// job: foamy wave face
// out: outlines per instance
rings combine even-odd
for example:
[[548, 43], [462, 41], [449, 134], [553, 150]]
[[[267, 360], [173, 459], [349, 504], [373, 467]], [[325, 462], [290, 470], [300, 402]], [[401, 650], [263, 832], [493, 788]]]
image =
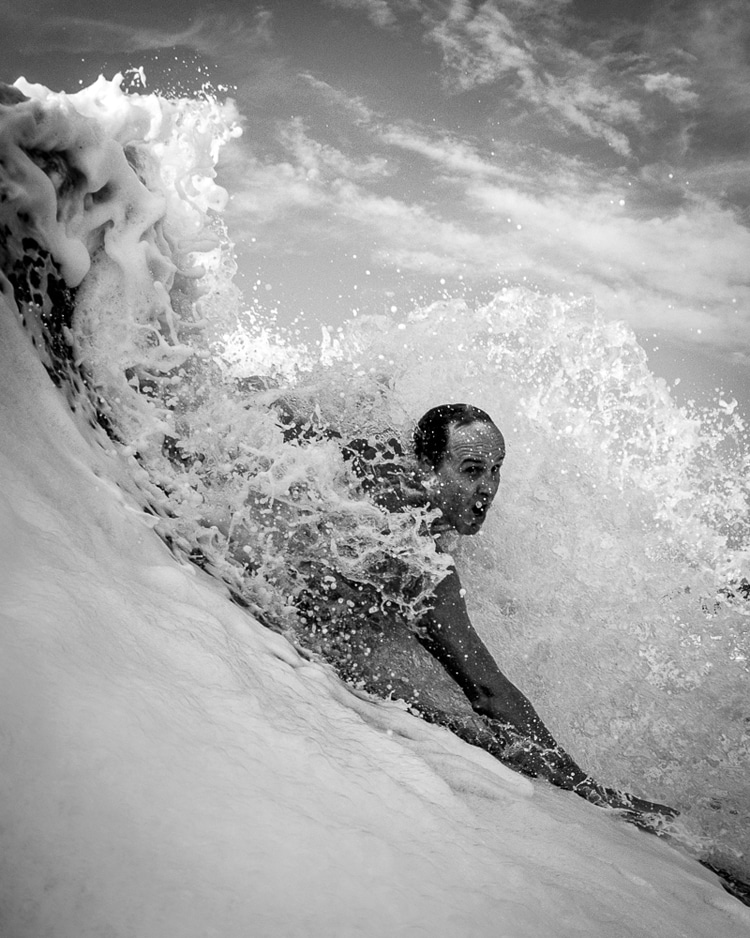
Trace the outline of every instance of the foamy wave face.
[[[0, 216], [9, 249], [2, 268], [16, 271], [14, 285], [28, 327], [45, 334], [47, 349], [58, 356], [60, 335], [74, 351], [70, 357], [81, 367], [104, 408], [117, 400], [111, 418], [119, 435], [140, 446], [138, 414], [143, 411], [139, 387], [163, 383], [164, 376], [180, 368], [196, 354], [195, 334], [204, 330], [198, 281], [221, 264], [223, 231], [217, 213], [225, 205], [226, 193], [214, 183], [214, 167], [220, 145], [239, 132], [231, 105], [220, 105], [215, 101], [168, 101], [153, 95], [125, 95], [121, 89], [121, 75], [110, 82], [103, 79], [74, 95], [58, 94], [20, 79], [6, 97], [13, 102], [2, 106], [2, 157], [5, 170], [4, 193]], [[56, 325], [36, 301], [45, 288], [23, 292], [19, 260], [27, 257], [32, 248], [52, 260], [57, 288], [74, 296], [73, 314]], [[161, 408], [161, 418], [170, 423], [169, 408]]]
[[[283, 414], [341, 438], [398, 436], [406, 446], [413, 421], [428, 407], [449, 400], [468, 400], [490, 411], [506, 435], [508, 451], [500, 492], [481, 537], [466, 540], [456, 551], [476, 624], [507, 673], [528, 693], [556, 734], [592, 773], [682, 807], [689, 825], [728, 855], [747, 850], [750, 742], [746, 688], [750, 649], [742, 584], [748, 570], [748, 482], [745, 429], [729, 407], [692, 415], [674, 406], [664, 383], [654, 378], [630, 330], [604, 321], [584, 305], [520, 290], [504, 291], [482, 308], [451, 300], [413, 313], [408, 322], [364, 316], [318, 350], [293, 346], [258, 319], [245, 315], [233, 279], [232, 250], [219, 218], [225, 195], [213, 182], [220, 147], [238, 132], [232, 105], [122, 94], [119, 81], [101, 81], [70, 97], [21, 83], [0, 108], [4, 293], [10, 293], [48, 368], [80, 412], [104, 425], [144, 504], [157, 514], [156, 530], [173, 548], [222, 578], [267, 623], [282, 629], [292, 622], [305, 562], [337, 569], [370, 586], [395, 557], [415, 583], [405, 614], [416, 614], [447, 563], [418, 532], [426, 517], [417, 509], [393, 520], [362, 495], [335, 439], [321, 431], [308, 445], [289, 445], [278, 423]], [[384, 595], [398, 601], [398, 585], [385, 583]]]

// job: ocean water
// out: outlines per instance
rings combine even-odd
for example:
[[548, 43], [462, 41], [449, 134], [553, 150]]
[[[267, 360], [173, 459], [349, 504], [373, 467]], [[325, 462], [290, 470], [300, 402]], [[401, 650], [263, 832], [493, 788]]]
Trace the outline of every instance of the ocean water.
[[[106, 457], [96, 473], [150, 525], [181, 570], [195, 562], [270, 630], [294, 640], [294, 601], [305, 561], [321, 562], [367, 583], [395, 561], [416, 586], [402, 611], [407, 620], [445, 568], [445, 561], [418, 537], [419, 511], [397, 520], [383, 537], [384, 515], [358, 494], [335, 439], [320, 438], [305, 447], [285, 444], [278, 414], [351, 438], [397, 436], [406, 444], [414, 421], [429, 406], [448, 400], [469, 400], [491, 413], [506, 435], [508, 450], [500, 492], [481, 536], [451, 544], [476, 627], [508, 676], [528, 694], [554, 735], [600, 781], [675, 806], [682, 812], [671, 839], [678, 848], [743, 878], [750, 878], [750, 713], [747, 690], [750, 652], [748, 586], [748, 430], [729, 403], [692, 414], [676, 406], [626, 325], [606, 321], [589, 304], [498, 284], [496, 297], [482, 306], [449, 299], [401, 317], [360, 316], [312, 346], [273, 327], [257, 308], [249, 312], [233, 282], [232, 243], [220, 217], [228, 195], [214, 181], [221, 146], [240, 132], [233, 104], [205, 96], [197, 100], [122, 93], [119, 80], [100, 82], [69, 97], [21, 81], [2, 100], [3, 199], [0, 205], [2, 292], [70, 413], [85, 452]], [[400, 720], [404, 710], [391, 702], [388, 719]], [[385, 583], [384, 592], [399, 602], [398, 585]], [[533, 917], [513, 934], [535, 933]], [[323, 668], [328, 695], [336, 679]]]

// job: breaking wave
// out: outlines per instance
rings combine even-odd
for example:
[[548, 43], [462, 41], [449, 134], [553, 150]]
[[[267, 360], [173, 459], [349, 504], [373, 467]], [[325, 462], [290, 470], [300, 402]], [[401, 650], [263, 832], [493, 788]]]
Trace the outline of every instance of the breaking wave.
[[[293, 637], [301, 568], [309, 561], [336, 568], [355, 580], [378, 584], [407, 618], [418, 612], [447, 562], [418, 536], [423, 509], [389, 518], [363, 495], [336, 439], [396, 437], [407, 447], [413, 421], [428, 407], [449, 400], [468, 400], [489, 411], [506, 435], [508, 454], [497, 502], [481, 536], [453, 545], [476, 627], [508, 676], [528, 694], [553, 733], [594, 776], [676, 806], [702, 854], [747, 878], [750, 822], [750, 709], [748, 705], [750, 525], [747, 429], [730, 401], [692, 413], [674, 403], [664, 382], [650, 373], [645, 354], [625, 324], [605, 321], [591, 304], [502, 285], [487, 305], [447, 299], [405, 317], [360, 316], [320, 343], [306, 345], [245, 306], [235, 285], [232, 243], [220, 216], [227, 197], [214, 178], [221, 147], [240, 133], [240, 118], [231, 102], [124, 93], [120, 76], [67, 96], [21, 81], [0, 93], [0, 252], [3, 298], [24, 326], [91, 446], [106, 448], [119, 468], [113, 476], [153, 518], [153, 527], [179, 557], [200, 563], [267, 625]], [[285, 420], [314, 438], [309, 446], [290, 446], [285, 440]], [[395, 562], [399, 578], [382, 579]], [[404, 599], [403, 578], [414, 584]]]

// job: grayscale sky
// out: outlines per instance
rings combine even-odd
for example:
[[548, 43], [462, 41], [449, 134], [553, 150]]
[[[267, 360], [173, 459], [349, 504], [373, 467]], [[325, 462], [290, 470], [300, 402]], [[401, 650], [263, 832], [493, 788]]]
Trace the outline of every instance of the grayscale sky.
[[190, 0], [149, 1], [0, 0], [0, 47], [5, 81], [19, 77], [72, 92], [103, 74], [144, 66], [147, 90], [193, 93], [205, 86], [233, 96], [242, 115], [245, 134], [225, 152], [220, 179], [233, 194], [228, 218], [238, 251], [239, 281], [248, 299], [278, 310], [279, 321], [318, 331], [321, 324], [335, 327], [355, 310], [399, 314], [445, 294], [481, 300], [507, 281], [594, 300], [606, 318], [624, 319], [636, 330], [658, 374], [679, 382], [675, 395], [701, 396], [720, 386], [750, 412], [750, 4], [745, 0], [318, 0], [227, 0], [199, 6]]

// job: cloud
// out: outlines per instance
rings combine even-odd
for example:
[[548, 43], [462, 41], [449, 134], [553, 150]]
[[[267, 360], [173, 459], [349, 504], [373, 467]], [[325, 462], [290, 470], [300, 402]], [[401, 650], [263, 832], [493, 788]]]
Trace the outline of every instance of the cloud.
[[[605, 314], [643, 330], [658, 328], [677, 338], [738, 352], [750, 347], [750, 233], [726, 194], [745, 192], [750, 207], [750, 173], [740, 156], [700, 164], [692, 135], [714, 87], [705, 76], [719, 66], [697, 56], [698, 38], [687, 52], [664, 42], [670, 24], [662, 24], [662, 45], [657, 50], [647, 27], [615, 31], [603, 37], [578, 34], [569, 4], [454, 0], [422, 5], [414, 22], [441, 56], [448, 94], [435, 94], [434, 120], [397, 118], [372, 107], [359, 80], [356, 95], [306, 71], [298, 76], [311, 92], [304, 100], [305, 118], [277, 124], [273, 146], [263, 142], [263, 156], [249, 154], [250, 135], [243, 143], [245, 155], [234, 176], [234, 223], [257, 236], [267, 255], [319, 257], [318, 268], [337, 272], [339, 259], [355, 252], [379, 275], [382, 291], [410, 276], [415, 283], [457, 275], [483, 289], [506, 278], [534, 283], [544, 290], [593, 296]], [[496, 95], [497, 111], [476, 110], [476, 93], [457, 103], [454, 96], [481, 88], [482, 105]], [[399, 112], [419, 114], [407, 93], [399, 101]], [[405, 24], [406, 5], [389, 3], [387, 8]], [[683, 24], [684, 36], [692, 36], [700, 17]], [[611, 149], [582, 146], [582, 141], [605, 141]], [[401, 41], [406, 32], [393, 32], [393, 42]], [[361, 16], [373, 7], [356, 4]], [[460, 121], [449, 119], [461, 104]], [[336, 289], [346, 290], [340, 274]]]
[[372, 240], [372, 255], [375, 260], [392, 267], [405, 267], [420, 274], [447, 275], [466, 272], [468, 266], [473, 272], [480, 266], [485, 276], [497, 276], [499, 272], [498, 258], [493, 253], [493, 247], [479, 230], [473, 230], [455, 219], [445, 219], [423, 205], [373, 193], [362, 187], [346, 184], [339, 189], [337, 211], [356, 224]]
[[374, 25], [382, 28], [395, 26], [397, 22], [397, 17], [387, 0], [324, 0], [328, 6], [341, 8], [346, 10], [364, 13]]
[[[447, 0], [441, 3], [406, 0], [329, 0], [329, 4], [366, 14], [375, 25], [394, 27], [407, 11], [418, 16], [424, 40], [439, 50], [443, 65], [442, 76], [445, 89], [456, 95], [480, 89], [497, 97], [498, 107], [510, 119], [546, 120], [548, 127], [566, 138], [578, 133], [593, 141], [603, 141], [622, 159], [631, 159], [656, 125], [662, 126], [662, 149], [690, 144], [692, 124], [675, 121], [680, 112], [689, 111], [692, 119], [701, 102], [701, 88], [696, 84], [701, 62], [712, 56], [714, 72], [722, 67], [717, 52], [724, 37], [729, 40], [732, 69], [725, 68], [727, 92], [735, 96], [750, 89], [750, 75], [747, 83], [735, 76], [748, 73], [747, 61], [740, 67], [743, 27], [750, 17], [736, 0], [720, 0], [712, 5], [695, 2], [678, 16], [672, 8], [662, 8], [646, 21], [616, 21], [589, 11], [586, 17], [568, 0]], [[733, 22], [741, 36], [729, 38], [727, 31]], [[730, 73], [734, 75], [734, 89], [728, 87]]]
[[631, 154], [631, 145], [628, 136], [616, 127], [624, 123], [635, 125], [641, 117], [640, 109], [635, 102], [622, 98], [611, 90], [598, 84], [591, 73], [581, 72], [560, 80], [548, 77], [533, 83], [527, 91], [529, 101], [541, 107], [547, 108], [566, 125], [577, 128], [592, 139], [602, 139], [619, 155], [626, 157]]
[[[750, 342], [750, 297], [746, 260], [750, 253], [750, 232], [739, 223], [735, 213], [704, 195], [687, 193], [669, 213], [645, 215], [629, 205], [627, 182], [609, 179], [590, 167], [562, 158], [532, 167], [509, 164], [507, 153], [486, 159], [469, 141], [443, 133], [430, 133], [414, 124], [371, 125], [372, 147], [360, 158], [313, 138], [300, 119], [280, 125], [278, 138], [286, 152], [286, 159], [273, 163], [251, 159], [238, 168], [234, 202], [235, 220], [270, 244], [273, 239], [288, 247], [291, 240], [311, 252], [321, 239], [344, 246], [358, 245], [381, 270], [409, 272], [422, 278], [461, 275], [473, 283], [523, 278], [545, 289], [593, 296], [607, 316], [626, 319], [635, 328], [659, 327], [674, 335], [735, 348]], [[416, 198], [416, 188], [407, 186], [405, 198], [396, 198], [398, 164], [373, 151], [376, 145], [410, 152], [423, 159], [422, 178], [448, 186], [444, 199]]]
[[667, 72], [659, 74], [647, 75], [643, 76], [643, 83], [647, 91], [661, 93], [673, 103], [679, 107], [695, 105], [699, 99], [699, 95], [691, 89], [692, 81], [688, 78]]
[[401, 125], [388, 125], [379, 131], [379, 138], [383, 143], [418, 154], [447, 172], [480, 177], [498, 175], [502, 172], [496, 165], [479, 155], [474, 147], [465, 141], [459, 140], [447, 134], [429, 136], [412, 127]]
[[400, 265], [423, 274], [460, 272], [470, 257], [484, 264], [492, 263], [482, 235], [454, 219], [445, 219], [418, 202], [379, 193], [372, 188], [389, 172], [387, 159], [371, 156], [357, 160], [332, 147], [310, 138], [300, 120], [294, 120], [279, 127], [279, 140], [287, 150], [287, 159], [278, 162], [264, 161], [248, 154], [240, 143], [232, 146], [224, 161], [222, 182], [229, 185], [233, 194], [229, 211], [230, 227], [235, 237], [244, 237], [255, 232], [269, 250], [277, 238], [288, 247], [292, 242], [306, 250], [319, 246], [321, 239], [343, 245], [365, 244], [373, 261], [391, 268]]
[[547, 22], [540, 18], [541, 9], [535, 8], [530, 21], [531, 6], [521, 3], [508, 4], [501, 10], [497, 0], [486, 0], [477, 7], [464, 0], [453, 0], [441, 18], [432, 14], [425, 38], [439, 47], [443, 56], [446, 86], [459, 92], [501, 84], [504, 98], [516, 99], [519, 107], [532, 105], [544, 109], [563, 133], [575, 128], [591, 138], [603, 140], [620, 155], [629, 156], [631, 148], [622, 124], [633, 125], [642, 118], [639, 106], [610, 76], [599, 62], [563, 45], [558, 36], [560, 3], [542, 5], [551, 12]]
[[229, 211], [235, 231], [254, 229], [263, 224], [275, 223], [282, 219], [293, 224], [302, 215], [322, 210], [329, 216], [340, 211], [345, 219], [349, 215], [343, 194], [346, 184], [373, 180], [384, 176], [389, 172], [386, 158], [370, 155], [360, 160], [346, 155], [337, 148], [309, 137], [302, 119], [295, 118], [277, 126], [277, 140], [286, 152], [286, 158], [280, 161], [262, 160], [251, 153], [240, 143], [229, 148], [222, 162], [223, 184], [228, 185], [233, 195]]
[[327, 6], [364, 14], [376, 27], [390, 29], [396, 28], [399, 24], [400, 14], [418, 11], [422, 8], [423, 4], [422, 0], [323, 0]]
[[224, 58], [238, 50], [246, 51], [267, 46], [272, 42], [272, 17], [269, 11], [261, 7], [248, 19], [238, 16], [196, 14], [187, 28], [171, 30], [146, 27], [91, 17], [51, 15], [34, 21], [33, 29], [25, 14], [15, 15], [16, 25], [23, 34], [21, 49], [24, 53], [58, 52], [81, 53], [127, 53], [146, 52], [166, 48], [183, 47], [199, 53]]
[[442, 20], [436, 18], [425, 37], [440, 47], [447, 70], [447, 79], [454, 88], [461, 91], [492, 83], [509, 73], [518, 74], [524, 83], [533, 81], [536, 63], [532, 54], [523, 44], [509, 18], [492, 3], [485, 2], [475, 13], [467, 0], [453, 0]]
[[649, 59], [649, 67], [643, 70], [646, 87], [653, 87], [652, 95], [668, 99], [684, 115], [682, 134], [688, 145], [685, 155], [694, 165], [722, 156], [745, 157], [750, 141], [750, 60], [747, 51], [750, 40], [750, 6], [741, 0], [693, 0], [678, 7], [666, 6], [656, 9], [642, 36], [641, 47]]
[[376, 112], [366, 104], [361, 96], [348, 94], [307, 72], [303, 72], [298, 77], [313, 89], [329, 104], [334, 108], [345, 111], [359, 124], [368, 124], [377, 118]]
[[599, 191], [559, 194], [551, 192], [542, 198], [489, 183], [476, 183], [466, 192], [478, 209], [490, 215], [512, 218], [513, 223], [521, 226], [527, 260], [543, 278], [567, 284], [573, 291], [593, 294], [609, 315], [625, 317], [633, 326], [641, 328], [656, 324], [686, 336], [697, 327], [707, 331], [704, 337], [725, 345], [750, 342], [750, 323], [737, 312], [750, 309], [750, 282], [745, 261], [750, 251], [750, 231], [739, 224], [733, 212], [704, 197], [693, 197], [671, 217], [642, 219], [626, 214], [626, 201], [602, 186]]
[[312, 183], [321, 180], [344, 180], [369, 179], [386, 175], [388, 171], [386, 159], [373, 155], [360, 160], [347, 156], [338, 148], [318, 142], [308, 135], [301, 118], [295, 118], [280, 126], [279, 140], [294, 158], [297, 169], [305, 174]]

